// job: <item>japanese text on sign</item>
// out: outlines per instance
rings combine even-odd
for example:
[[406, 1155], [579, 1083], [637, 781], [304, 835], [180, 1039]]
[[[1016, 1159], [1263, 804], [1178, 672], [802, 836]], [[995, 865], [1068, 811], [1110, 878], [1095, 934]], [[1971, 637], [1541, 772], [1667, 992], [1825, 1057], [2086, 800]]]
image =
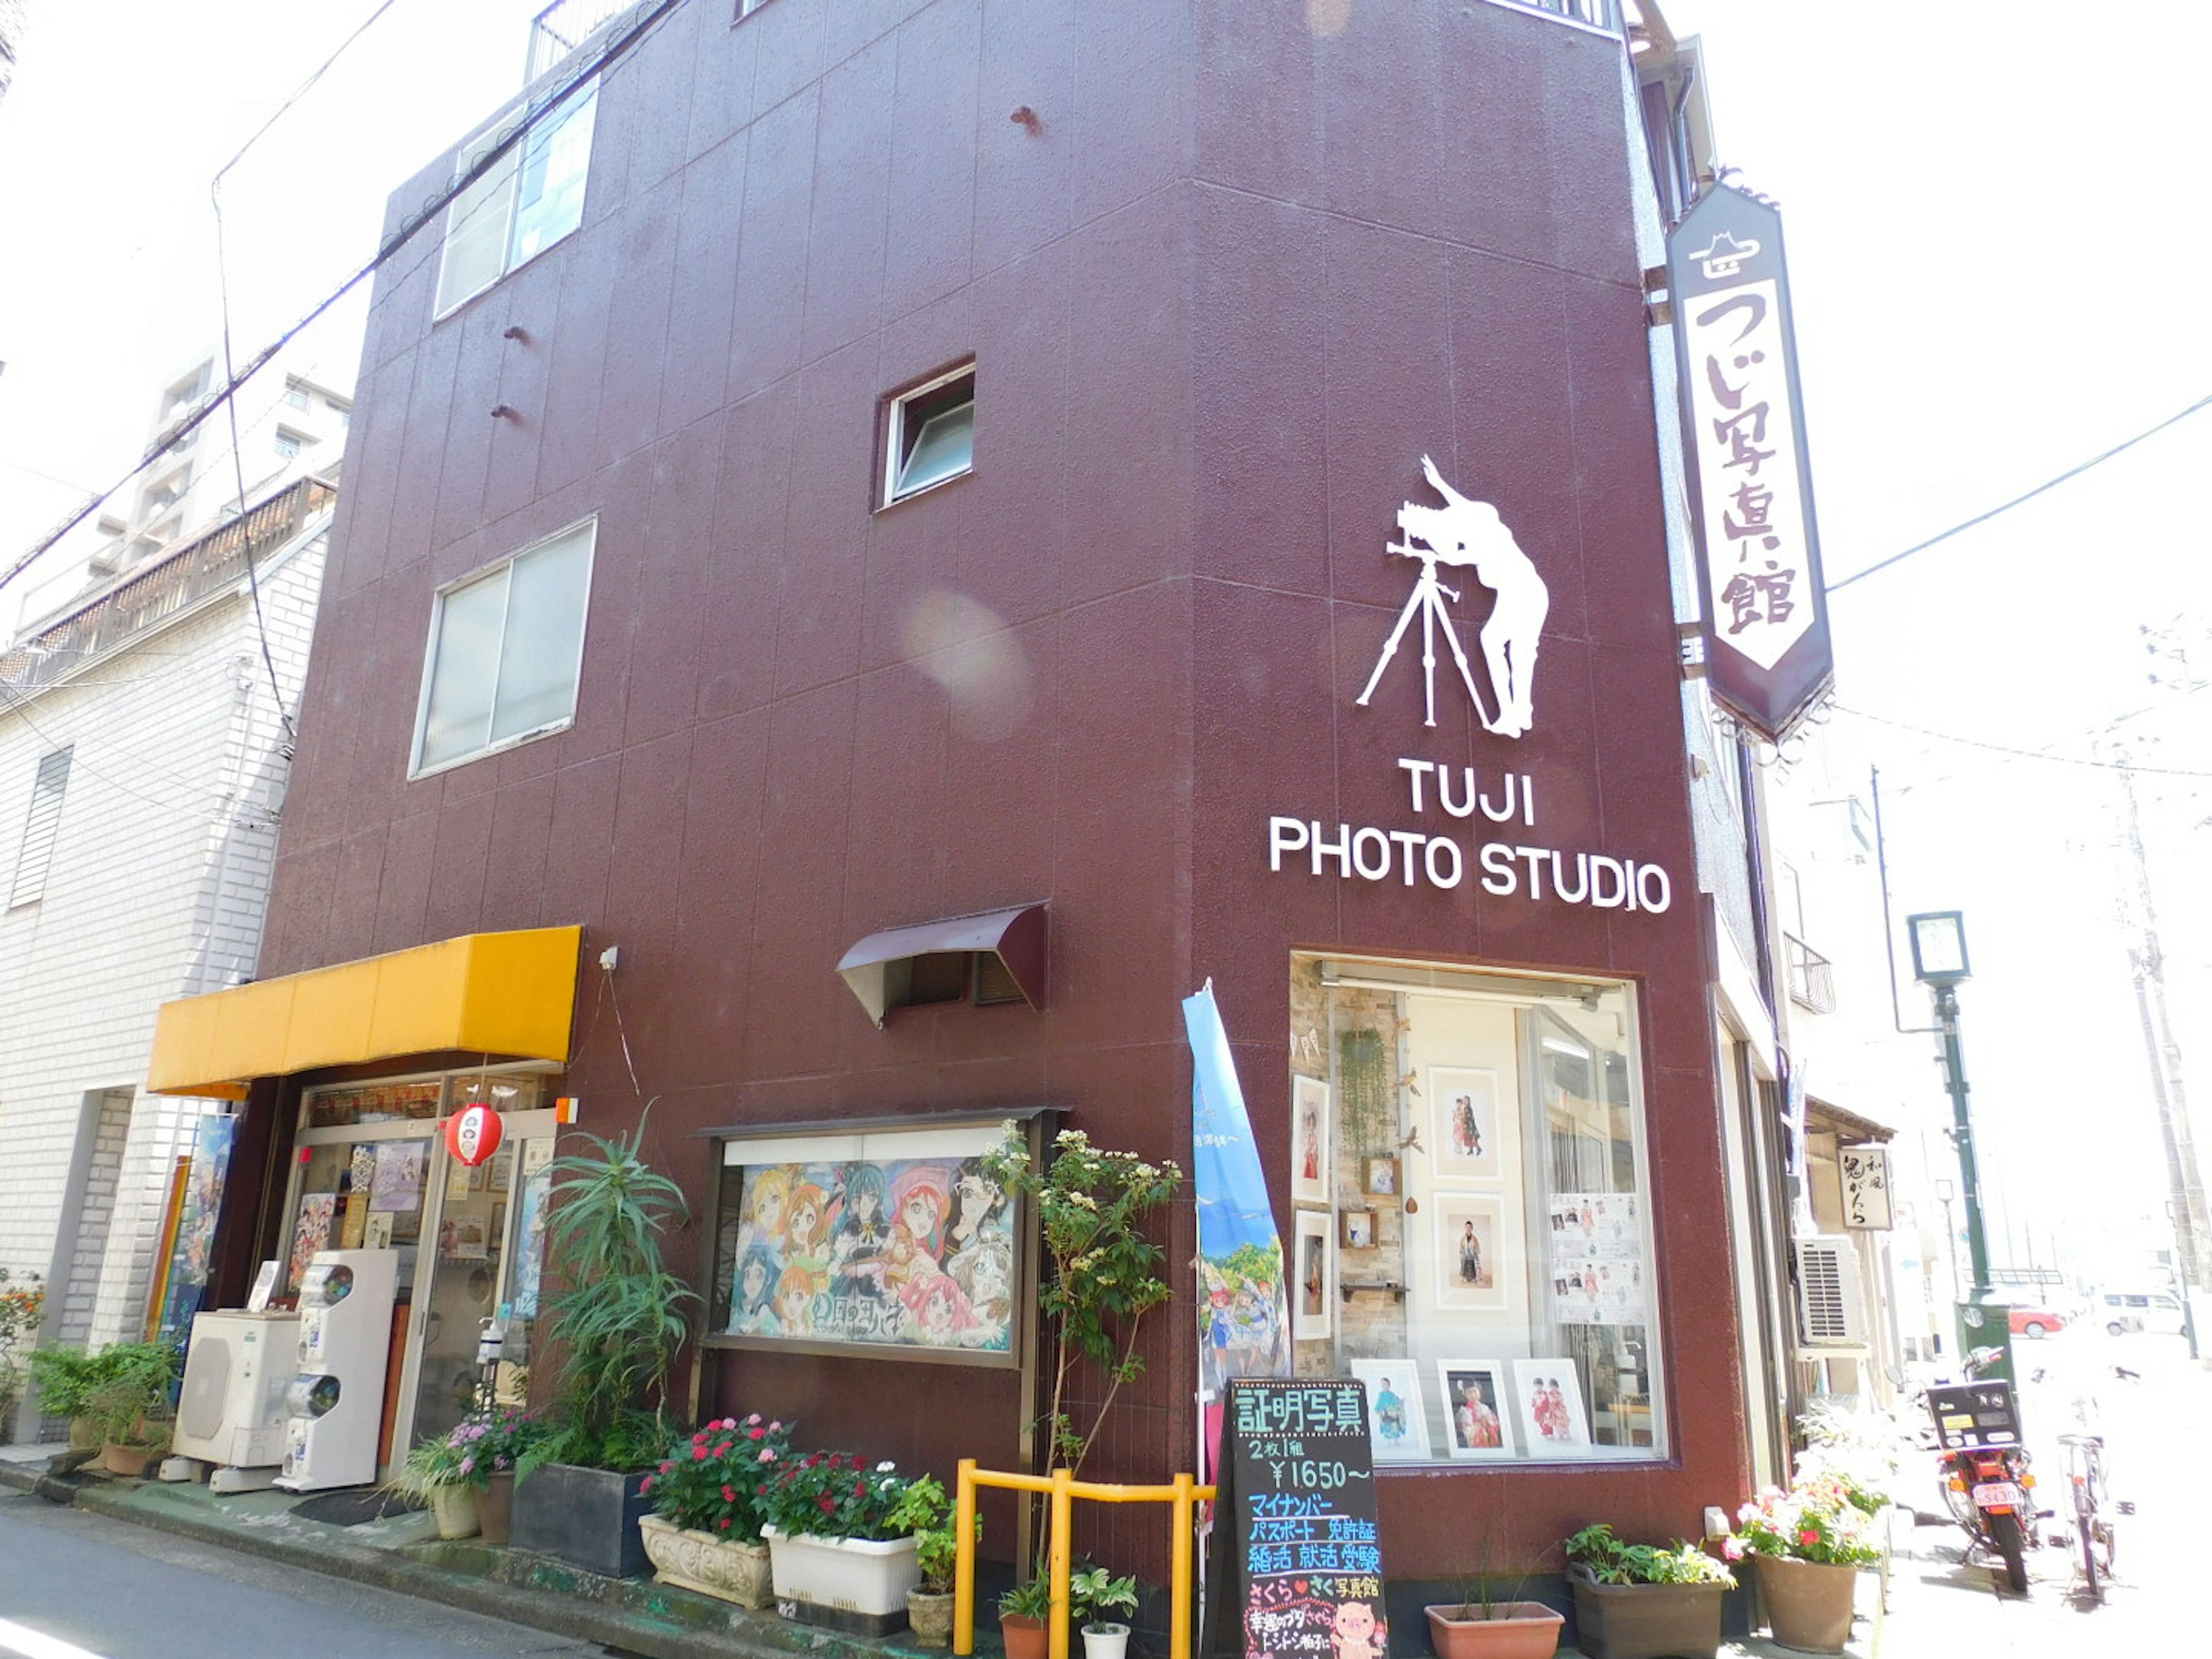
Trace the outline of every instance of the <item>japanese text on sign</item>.
[[1887, 1149], [1878, 1146], [1842, 1147], [1839, 1152], [1839, 1170], [1844, 1224], [1848, 1229], [1887, 1231], [1893, 1225], [1891, 1182]]

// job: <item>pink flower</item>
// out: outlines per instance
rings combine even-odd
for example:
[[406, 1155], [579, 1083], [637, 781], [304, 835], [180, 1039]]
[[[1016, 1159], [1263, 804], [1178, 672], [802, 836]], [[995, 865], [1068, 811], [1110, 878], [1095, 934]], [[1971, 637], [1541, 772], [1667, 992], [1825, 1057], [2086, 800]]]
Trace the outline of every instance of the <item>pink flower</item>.
[[670, 1473], [673, 1467], [672, 1462], [664, 1461], [659, 1467], [659, 1473], [665, 1474]]
[[1814, 1529], [1810, 1528], [1802, 1528], [1799, 1534], [1799, 1543], [1803, 1546], [1811, 1546], [1819, 1542], [1819, 1533]]
[[732, 1486], [726, 1484], [721, 1488], [721, 1494], [726, 1502], [736, 1502], [736, 1492]]
[[732, 1524], [731, 1518], [724, 1517], [719, 1522], [719, 1527], [722, 1529], [729, 1529]]
[[[647, 1492], [651, 1490], [653, 1484], [653, 1477], [648, 1475], [641, 1484], [640, 1490], [641, 1493]], [[664, 1469], [668, 1466], [663, 1465]]]
[[758, 1461], [764, 1464], [772, 1463], [777, 1461], [777, 1455], [773, 1448], [763, 1448], [759, 1454]]
[[750, 1428], [749, 1431], [749, 1437], [754, 1441], [757, 1441], [764, 1437], [766, 1431], [761, 1427], [757, 1425]]
[[771, 1420], [768, 1426], [771, 1432], [780, 1431], [782, 1426], [780, 1420]]
[[1741, 1561], [1747, 1552], [1741, 1538], [1731, 1535], [1723, 1540], [1722, 1547], [1724, 1557], [1730, 1562]]
[[475, 1465], [475, 1460], [472, 1455], [463, 1457], [459, 1466], [459, 1471], [464, 1476], [472, 1474]]
[[695, 1461], [705, 1461], [709, 1455], [703, 1444], [694, 1444], [693, 1455]]

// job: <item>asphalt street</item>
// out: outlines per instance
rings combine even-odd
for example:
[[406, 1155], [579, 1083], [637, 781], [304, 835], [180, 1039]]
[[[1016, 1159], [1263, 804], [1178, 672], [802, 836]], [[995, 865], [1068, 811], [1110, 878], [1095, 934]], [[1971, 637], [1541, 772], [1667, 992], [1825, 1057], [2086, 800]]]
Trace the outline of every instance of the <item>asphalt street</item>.
[[607, 1656], [609, 1649], [224, 1551], [13, 1492], [0, 1492], [0, 1655], [32, 1659], [482, 1659], [482, 1656]]

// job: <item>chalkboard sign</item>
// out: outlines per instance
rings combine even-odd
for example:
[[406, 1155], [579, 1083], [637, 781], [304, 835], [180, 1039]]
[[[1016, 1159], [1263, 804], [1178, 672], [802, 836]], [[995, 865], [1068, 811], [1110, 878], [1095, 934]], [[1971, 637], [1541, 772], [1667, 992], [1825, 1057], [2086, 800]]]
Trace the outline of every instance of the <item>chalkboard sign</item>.
[[1203, 1647], [1211, 1659], [1382, 1659], [1388, 1648], [1366, 1389], [1355, 1378], [1237, 1379], [1227, 1385]]
[[2014, 1394], [2009, 1382], [1996, 1379], [1965, 1384], [1930, 1388], [1926, 1395], [1942, 1445], [1946, 1449], [1978, 1449], [2018, 1446], [2021, 1434]]

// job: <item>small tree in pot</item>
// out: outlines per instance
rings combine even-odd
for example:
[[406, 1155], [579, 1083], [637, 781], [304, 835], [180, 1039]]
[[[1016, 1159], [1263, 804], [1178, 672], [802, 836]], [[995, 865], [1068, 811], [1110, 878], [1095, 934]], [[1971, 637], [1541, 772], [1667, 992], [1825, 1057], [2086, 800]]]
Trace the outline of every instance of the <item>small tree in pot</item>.
[[553, 1395], [544, 1413], [545, 1436], [520, 1460], [514, 1544], [613, 1577], [635, 1576], [647, 1565], [637, 1523], [645, 1510], [642, 1475], [660, 1462], [677, 1434], [665, 1412], [669, 1376], [689, 1326], [685, 1310], [696, 1293], [666, 1267], [660, 1242], [665, 1229], [689, 1218], [681, 1188], [642, 1161], [643, 1121], [628, 1136], [583, 1138], [586, 1151], [555, 1159], [549, 1239], [563, 1287], [547, 1304], [549, 1338], [561, 1355]]

